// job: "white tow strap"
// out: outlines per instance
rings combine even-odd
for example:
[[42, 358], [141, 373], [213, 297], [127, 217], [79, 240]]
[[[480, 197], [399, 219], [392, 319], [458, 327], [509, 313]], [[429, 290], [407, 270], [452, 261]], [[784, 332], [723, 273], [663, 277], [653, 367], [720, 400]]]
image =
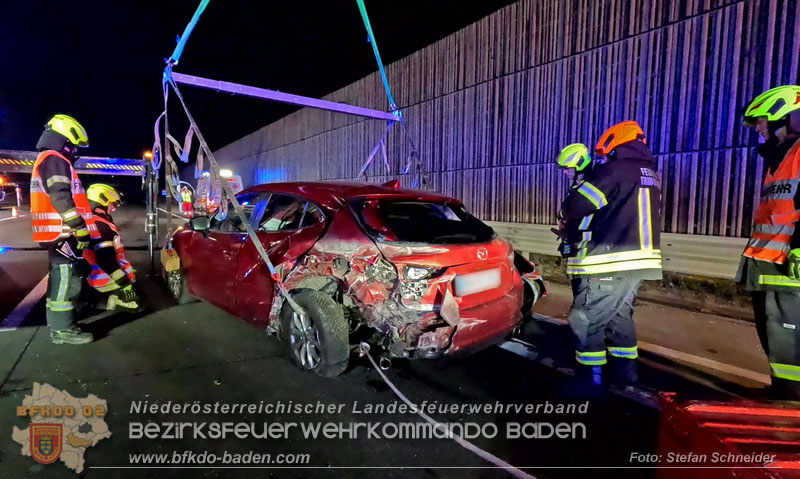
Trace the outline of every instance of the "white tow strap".
[[[446, 426], [432, 418], [423, 412], [400, 391], [382, 371], [369, 352], [369, 345], [365, 343], [361, 343], [360, 348], [360, 355], [367, 357], [375, 369], [384, 381], [401, 400], [413, 411], [438, 430], [448, 430]], [[449, 434], [452, 439], [460, 445], [485, 460], [505, 470], [515, 477], [523, 479], [536, 479], [535, 477], [517, 468], [455, 434], [451, 432]]]

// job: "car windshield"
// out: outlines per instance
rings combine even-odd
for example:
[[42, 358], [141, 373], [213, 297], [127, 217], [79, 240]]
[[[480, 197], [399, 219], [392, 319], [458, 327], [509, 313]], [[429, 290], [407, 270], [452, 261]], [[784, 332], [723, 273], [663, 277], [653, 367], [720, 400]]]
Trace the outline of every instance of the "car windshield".
[[487, 242], [494, 238], [494, 231], [487, 225], [470, 214], [459, 204], [440, 202], [358, 198], [351, 201], [351, 208], [367, 234], [374, 240], [384, 242], [439, 244], [463, 244]]

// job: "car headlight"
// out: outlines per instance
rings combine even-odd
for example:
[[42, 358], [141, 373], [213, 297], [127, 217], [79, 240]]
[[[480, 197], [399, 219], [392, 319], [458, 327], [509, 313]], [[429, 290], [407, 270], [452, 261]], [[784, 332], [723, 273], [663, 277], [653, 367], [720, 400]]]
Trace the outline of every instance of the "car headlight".
[[437, 270], [437, 269], [419, 266], [406, 266], [403, 271], [404, 279], [409, 280], [418, 280], [427, 279], [437, 275], [435, 274], [441, 270]]

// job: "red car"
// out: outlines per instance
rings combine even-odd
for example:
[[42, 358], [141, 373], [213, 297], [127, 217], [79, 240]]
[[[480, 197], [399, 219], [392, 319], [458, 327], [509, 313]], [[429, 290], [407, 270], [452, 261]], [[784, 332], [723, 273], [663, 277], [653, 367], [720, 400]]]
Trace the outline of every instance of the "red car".
[[307, 314], [297, 315], [285, 301], [233, 209], [220, 210], [211, 218], [199, 217], [176, 231], [165, 255], [165, 276], [173, 294], [180, 303], [196, 297], [241, 318], [267, 328], [287, 341], [291, 357], [301, 367], [329, 377], [345, 371], [352, 348], [362, 340], [380, 347], [386, 357], [430, 358], [484, 347], [504, 337], [521, 322], [523, 303], [528, 308], [545, 290], [535, 267], [517, 255], [517, 265], [524, 263], [525, 284], [515, 265], [515, 252], [509, 243], [497, 236], [491, 228], [467, 212], [459, 200], [427, 192], [398, 189], [395, 181], [381, 186], [343, 183], [275, 183], [251, 187], [236, 196], [287, 289]]

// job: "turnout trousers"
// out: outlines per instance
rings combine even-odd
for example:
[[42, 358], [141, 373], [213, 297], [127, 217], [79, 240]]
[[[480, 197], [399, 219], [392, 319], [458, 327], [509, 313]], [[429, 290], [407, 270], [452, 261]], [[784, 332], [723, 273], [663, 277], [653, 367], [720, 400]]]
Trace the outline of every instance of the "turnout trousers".
[[607, 363], [607, 350], [614, 358], [637, 359], [638, 353], [635, 325], [633, 319], [634, 305], [641, 279], [629, 273], [622, 272], [593, 275], [572, 276], [573, 301], [568, 320], [575, 339], [576, 359], [578, 363], [588, 366], [600, 366]]
[[779, 378], [791, 381], [800, 382], [800, 292], [767, 290], [752, 292], [752, 298], [757, 332], [770, 363], [773, 378]]
[[46, 300], [46, 321], [51, 330], [64, 330], [75, 326], [75, 302], [81, 292], [82, 280], [75, 262], [56, 251], [56, 247], [48, 247], [49, 271], [48, 288]]

